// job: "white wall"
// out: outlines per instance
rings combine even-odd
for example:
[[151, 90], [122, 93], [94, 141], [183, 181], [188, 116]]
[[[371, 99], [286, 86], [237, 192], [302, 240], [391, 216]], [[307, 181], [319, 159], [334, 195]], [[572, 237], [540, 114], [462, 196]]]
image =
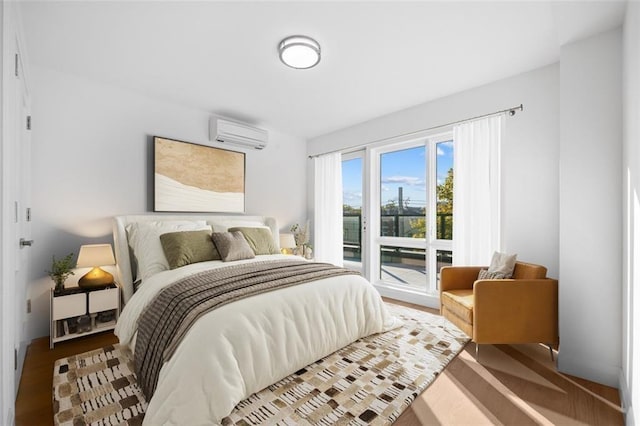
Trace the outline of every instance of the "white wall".
[[[97, 242], [111, 242], [111, 219], [114, 215], [152, 211], [153, 173], [151, 135], [158, 135], [201, 144], [208, 143], [208, 113], [164, 102], [114, 87], [98, 84], [75, 76], [33, 66], [33, 237], [35, 241], [31, 282], [28, 294], [32, 301], [33, 310], [30, 315], [28, 333], [31, 338], [48, 335], [48, 290], [52, 284], [44, 271], [50, 268], [51, 255], [62, 256], [72, 251], [77, 255], [80, 245]], [[282, 229], [306, 218], [306, 147], [304, 141], [270, 129], [270, 144], [264, 151], [229, 148], [246, 152], [246, 213], [276, 216]], [[68, 282], [78, 281], [77, 275]]]
[[622, 350], [622, 371], [620, 387], [624, 406], [627, 410], [626, 417], [627, 426], [635, 424], [633, 407], [640, 408], [640, 3], [629, 2], [624, 24], [623, 79], [624, 132], [623, 139], [623, 249], [623, 277], [622, 300], [623, 311]]
[[[558, 115], [558, 68], [556, 64], [397, 112], [311, 140], [308, 144], [308, 153], [311, 155], [392, 137], [402, 134], [448, 123], [524, 104], [524, 111], [506, 119], [506, 129], [503, 156], [503, 222], [505, 250], [517, 253], [519, 259], [541, 264], [548, 268], [549, 276], [558, 277]], [[313, 193], [311, 189], [308, 206], [312, 211]], [[309, 175], [309, 184], [312, 189], [313, 176]]]
[[0, 319], [2, 323], [0, 327], [0, 420], [10, 425], [14, 420], [14, 400], [12, 379], [14, 374], [11, 370], [10, 357], [13, 350], [13, 341], [9, 325], [13, 325], [11, 320], [6, 320], [12, 316], [9, 308], [11, 301], [7, 299], [8, 293], [5, 289], [11, 283], [10, 276], [7, 270], [9, 247], [7, 233], [7, 203], [8, 189], [4, 186], [6, 172], [5, 159], [9, 144], [4, 135], [4, 80], [8, 64], [5, 58], [4, 35], [6, 26], [4, 22], [5, 4], [4, 0], [0, 0], [0, 21], [2, 25], [0, 32], [0, 177], [2, 181], [0, 185], [0, 289], [2, 296], [0, 303]]
[[561, 47], [560, 74], [560, 241], [560, 350], [558, 365], [560, 371], [612, 386], [618, 385], [621, 362], [621, 237], [622, 233], [621, 212], [622, 105], [621, 68], [621, 33], [619, 29]]

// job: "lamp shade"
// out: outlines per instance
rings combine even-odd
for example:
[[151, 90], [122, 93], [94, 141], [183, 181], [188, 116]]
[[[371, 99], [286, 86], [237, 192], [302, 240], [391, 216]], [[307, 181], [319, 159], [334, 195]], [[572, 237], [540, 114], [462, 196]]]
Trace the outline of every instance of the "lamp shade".
[[292, 248], [296, 247], [295, 239], [293, 234], [280, 234], [280, 247], [283, 248], [287, 249], [288, 248]]
[[92, 267], [108, 265], [115, 265], [115, 260], [111, 244], [95, 244], [91, 245], [81, 245], [77, 263], [77, 268], [88, 267]]

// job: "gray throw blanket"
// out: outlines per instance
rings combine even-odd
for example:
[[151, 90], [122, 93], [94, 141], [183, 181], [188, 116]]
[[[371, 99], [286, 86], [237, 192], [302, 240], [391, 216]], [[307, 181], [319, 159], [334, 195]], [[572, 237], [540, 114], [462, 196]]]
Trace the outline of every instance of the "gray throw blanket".
[[156, 388], [161, 367], [172, 355], [192, 325], [203, 315], [223, 305], [254, 295], [320, 279], [349, 274], [357, 274], [357, 272], [324, 263], [312, 263], [295, 260], [277, 260], [230, 266], [203, 272], [181, 279], [161, 290], [140, 315], [135, 351], [135, 371], [138, 383], [147, 400], [151, 398]]

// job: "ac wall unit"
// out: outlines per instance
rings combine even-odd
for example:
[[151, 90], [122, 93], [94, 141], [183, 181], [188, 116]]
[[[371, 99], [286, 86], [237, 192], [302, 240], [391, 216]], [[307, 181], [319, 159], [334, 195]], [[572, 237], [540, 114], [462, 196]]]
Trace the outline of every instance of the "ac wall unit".
[[247, 124], [232, 121], [216, 117], [211, 117], [209, 125], [210, 136], [210, 140], [246, 147], [258, 149], [264, 149], [268, 141], [268, 131], [254, 127]]

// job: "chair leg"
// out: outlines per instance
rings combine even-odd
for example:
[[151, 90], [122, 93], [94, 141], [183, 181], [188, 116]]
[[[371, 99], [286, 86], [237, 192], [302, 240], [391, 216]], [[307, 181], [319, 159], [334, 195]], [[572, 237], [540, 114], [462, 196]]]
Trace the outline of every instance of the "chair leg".
[[475, 357], [477, 362], [479, 362], [479, 345], [480, 344], [476, 343], [475, 350]]
[[547, 344], [547, 345], [549, 349], [552, 362], [554, 361], [553, 346], [552, 344]]

